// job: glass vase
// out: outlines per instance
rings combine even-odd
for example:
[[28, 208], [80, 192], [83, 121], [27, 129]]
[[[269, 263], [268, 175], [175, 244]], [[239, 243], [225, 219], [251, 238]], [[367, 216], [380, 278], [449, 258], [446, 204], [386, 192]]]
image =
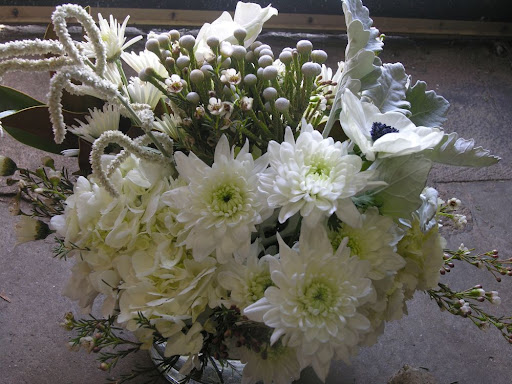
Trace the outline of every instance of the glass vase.
[[[243, 369], [245, 365], [238, 360], [234, 360], [228, 359], [226, 364], [223, 367], [220, 362], [214, 359], [213, 360], [217, 367], [217, 370], [211, 362], [205, 367], [201, 375], [190, 379], [189, 384], [212, 384], [216, 383], [233, 384], [239, 384], [241, 381]], [[169, 383], [176, 384], [181, 384], [186, 377], [185, 375], [179, 373], [179, 371], [187, 361], [188, 357], [180, 357], [175, 365], [169, 369], [159, 368], [159, 369], [163, 376]], [[166, 347], [166, 343], [155, 343], [150, 350], [150, 355], [153, 362], [158, 367], [164, 358], [164, 352]], [[219, 374], [222, 378], [222, 382], [219, 376]]]

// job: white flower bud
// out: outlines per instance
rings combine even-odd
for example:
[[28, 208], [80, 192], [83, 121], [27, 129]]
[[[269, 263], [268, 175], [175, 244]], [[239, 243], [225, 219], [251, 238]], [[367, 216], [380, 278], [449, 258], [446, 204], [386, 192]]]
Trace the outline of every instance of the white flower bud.
[[206, 42], [207, 44], [212, 50], [218, 47], [220, 43], [220, 41], [218, 37], [214, 36], [211, 36], [207, 38]]
[[289, 110], [290, 105], [290, 101], [288, 99], [281, 97], [275, 101], [275, 105], [276, 109], [280, 112], [285, 112]]
[[17, 166], [15, 162], [10, 158], [5, 156], [0, 155], [0, 176], [9, 176], [13, 175], [16, 171], [17, 170]]
[[269, 101], [270, 100], [275, 100], [277, 96], [277, 91], [275, 88], [271, 87], [268, 87], [264, 89], [262, 94], [265, 100]]
[[205, 75], [202, 71], [198, 69], [195, 69], [191, 71], [190, 76], [190, 81], [195, 84], [198, 84], [204, 81], [205, 77]]
[[181, 56], [176, 59], [176, 64], [178, 67], [178, 68], [182, 69], [186, 67], [190, 64], [190, 58], [187, 56]]
[[312, 50], [313, 45], [312, 44], [309, 40], [300, 40], [296, 45], [297, 51], [301, 54], [309, 54]]
[[311, 57], [312, 61], [313, 61], [320, 64], [324, 63], [327, 59], [327, 57], [328, 57], [326, 52], [322, 50], [314, 50], [313, 52], [312, 50]]
[[263, 71], [263, 79], [266, 80], [273, 80], [277, 78], [278, 74], [278, 69], [274, 66], [270, 65], [270, 66], [265, 67]]
[[286, 65], [290, 64], [292, 62], [293, 58], [291, 51], [285, 51], [283, 50], [279, 56], [279, 60], [285, 64]]
[[268, 55], [263, 55], [265, 56], [261, 56], [258, 60], [258, 66], [262, 68], [272, 65], [274, 60], [273, 59], [272, 57]]
[[180, 39], [180, 32], [178, 30], [174, 29], [168, 32], [169, 37], [171, 41], [176, 41]]
[[301, 69], [304, 76], [307, 77], [314, 77], [318, 76], [321, 72], [321, 66], [317, 63], [309, 62], [305, 62], [307, 63], [304, 63]]
[[200, 95], [195, 92], [189, 92], [186, 97], [187, 101], [195, 105], [199, 104], [200, 100]]
[[240, 60], [244, 59], [247, 53], [247, 52], [246, 48], [240, 45], [233, 45], [233, 50], [232, 57], [236, 59], [236, 60]]
[[244, 77], [244, 83], [248, 85], [248, 86], [252, 86], [256, 84], [257, 82], [257, 77], [253, 74], [249, 74]]
[[244, 44], [243, 43], [247, 35], [247, 31], [245, 28], [241, 27], [236, 29], [235, 30], [233, 33], [234, 36], [240, 44]]
[[180, 38], [179, 39], [179, 44], [188, 51], [191, 52], [193, 49], [196, 41], [194, 36], [190, 35], [185, 35]]

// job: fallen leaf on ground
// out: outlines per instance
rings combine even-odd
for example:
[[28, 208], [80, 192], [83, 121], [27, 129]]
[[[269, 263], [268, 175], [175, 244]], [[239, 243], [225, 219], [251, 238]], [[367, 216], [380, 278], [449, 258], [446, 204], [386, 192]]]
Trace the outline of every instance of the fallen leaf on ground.
[[0, 293], [0, 298], [8, 302], [9, 304], [11, 301], [8, 297], [3, 294]]

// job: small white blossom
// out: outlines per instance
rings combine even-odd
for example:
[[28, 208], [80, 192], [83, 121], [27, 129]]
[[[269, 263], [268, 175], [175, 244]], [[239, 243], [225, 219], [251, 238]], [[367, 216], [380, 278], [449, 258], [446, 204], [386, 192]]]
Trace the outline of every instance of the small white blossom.
[[233, 68], [228, 68], [230, 69], [223, 70], [222, 73], [220, 80], [224, 83], [227, 83], [232, 85], [236, 85], [240, 84], [241, 80], [241, 74]]
[[243, 96], [240, 101], [240, 108], [244, 111], [248, 111], [252, 109], [253, 107], [253, 98], [247, 97], [248, 96]]
[[166, 79], [165, 82], [168, 91], [172, 93], [180, 93], [183, 89], [183, 84], [181, 79], [179, 75], [173, 74], [170, 78]]

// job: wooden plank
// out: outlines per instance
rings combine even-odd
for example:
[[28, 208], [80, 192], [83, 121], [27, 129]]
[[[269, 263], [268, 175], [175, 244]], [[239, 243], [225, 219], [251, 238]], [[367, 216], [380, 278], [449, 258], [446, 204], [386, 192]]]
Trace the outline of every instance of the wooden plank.
[[[495, 37], [512, 38], [512, 23], [498, 22], [446, 20], [375, 17], [374, 24], [381, 32], [390, 35], [418, 35], [451, 36]], [[169, 28], [200, 26], [204, 23], [214, 21], [221, 13], [220, 11], [155, 9], [121, 8], [105, 8], [91, 7], [91, 14], [95, 16], [99, 13], [105, 16], [112, 13], [119, 21], [130, 15], [129, 26], [143, 25], [166, 26]], [[280, 14], [265, 23], [265, 29], [302, 31], [307, 32], [330, 32], [337, 33], [347, 31], [342, 15], [285, 14]], [[25, 6], [21, 7], [5, 6], [0, 6], [0, 23], [11, 24], [47, 24], [55, 7], [41, 7]]]

